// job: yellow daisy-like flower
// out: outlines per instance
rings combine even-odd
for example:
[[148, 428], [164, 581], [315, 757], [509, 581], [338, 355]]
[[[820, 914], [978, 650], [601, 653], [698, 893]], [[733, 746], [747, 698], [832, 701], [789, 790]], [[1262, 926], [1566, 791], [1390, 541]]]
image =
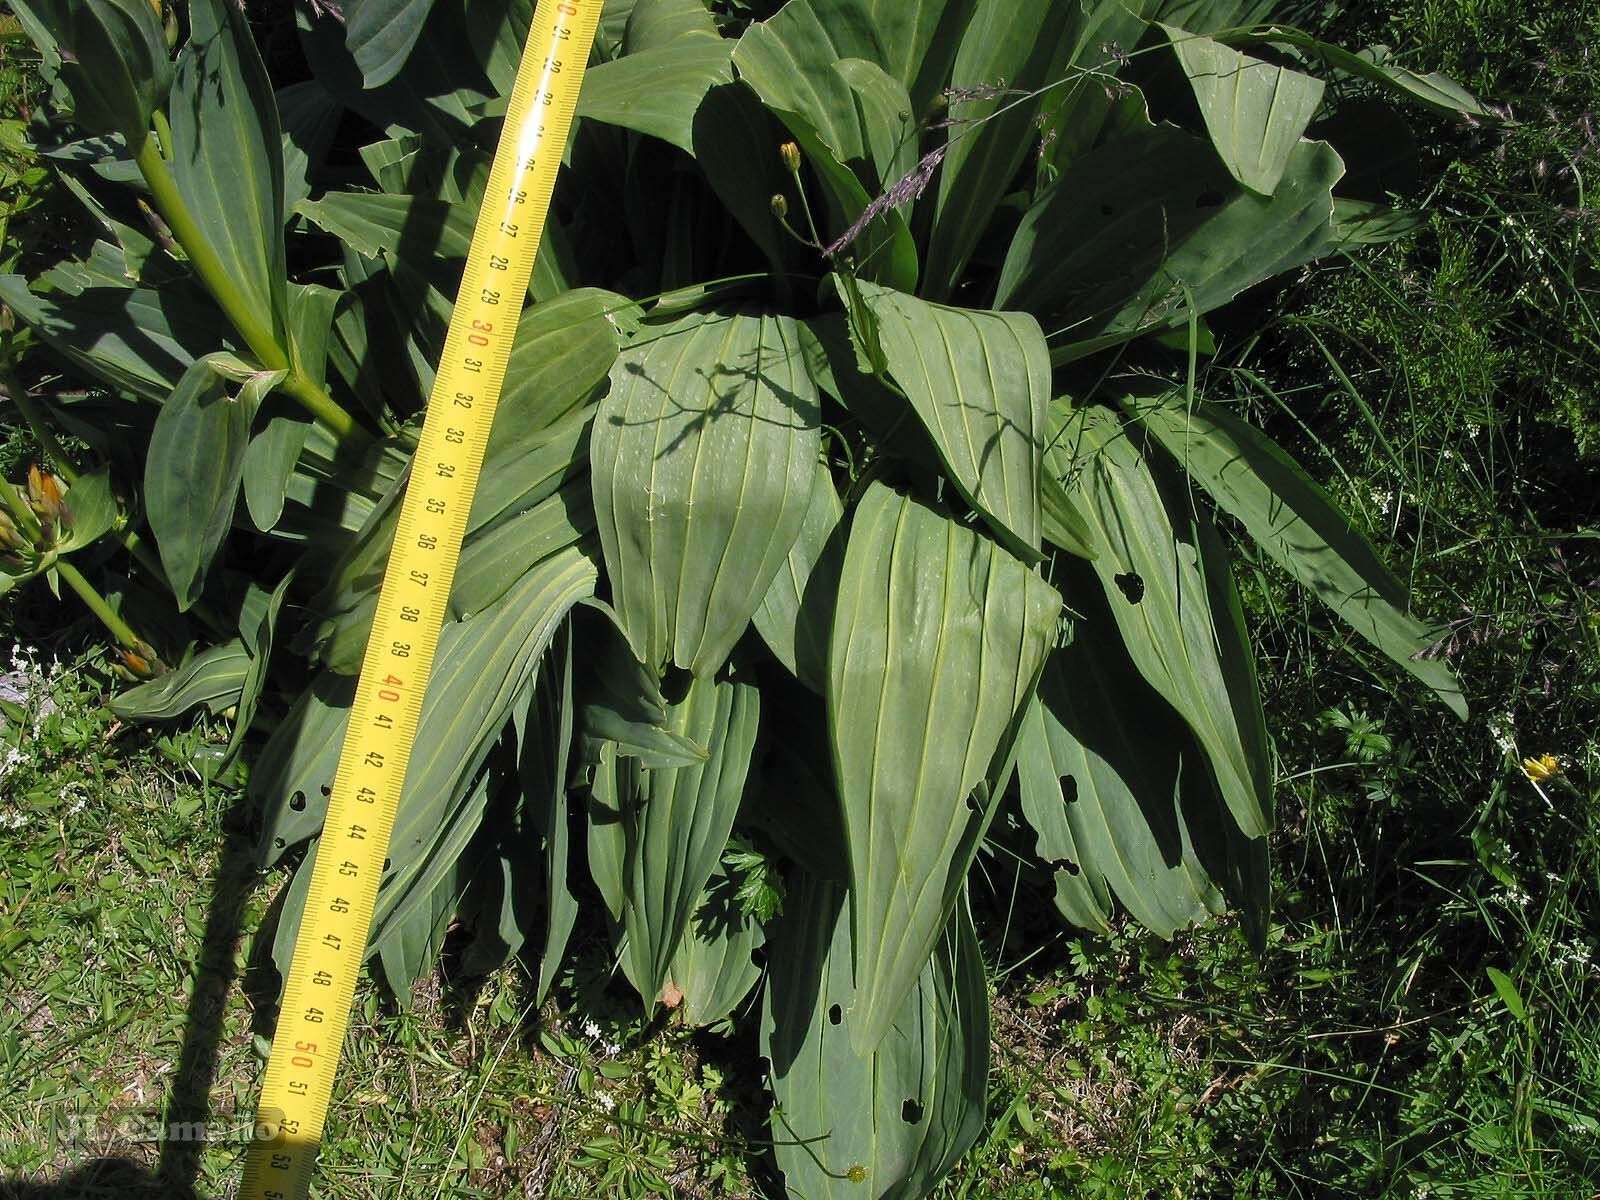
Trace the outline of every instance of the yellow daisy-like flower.
[[1547, 753], [1536, 758], [1530, 757], [1523, 760], [1522, 769], [1526, 777], [1533, 783], [1544, 783], [1562, 774], [1561, 764], [1555, 756]]

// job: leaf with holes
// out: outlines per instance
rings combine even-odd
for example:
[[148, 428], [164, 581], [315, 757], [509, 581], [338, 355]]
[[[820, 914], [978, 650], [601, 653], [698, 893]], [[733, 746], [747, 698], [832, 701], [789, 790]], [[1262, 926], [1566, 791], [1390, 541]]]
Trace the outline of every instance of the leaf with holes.
[[806, 876], [793, 888], [770, 942], [770, 974], [762, 1021], [762, 1051], [771, 1064], [774, 1154], [790, 1194], [820, 1199], [862, 1196], [908, 1200], [930, 1194], [982, 1130], [989, 1060], [988, 1001], [981, 956], [966, 905], [958, 902], [885, 1034], [868, 1053], [857, 1052], [861, 997], [853, 971], [848, 895], [843, 888]]

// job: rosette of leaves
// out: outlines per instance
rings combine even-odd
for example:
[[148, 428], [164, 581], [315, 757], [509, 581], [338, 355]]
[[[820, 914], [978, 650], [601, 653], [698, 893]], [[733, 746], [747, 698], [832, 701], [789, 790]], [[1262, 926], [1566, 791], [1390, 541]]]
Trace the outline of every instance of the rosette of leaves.
[[[1074, 925], [1103, 929], [1119, 909], [1165, 936], [1232, 906], [1263, 931], [1274, 772], [1229, 547], [1249, 540], [1380, 653], [1459, 711], [1460, 690], [1399, 578], [1291, 457], [1207, 388], [1220, 344], [1207, 319], [1248, 288], [1405, 224], [1356, 182], [1373, 130], [1320, 117], [1354, 86], [1449, 114], [1489, 115], [1459, 88], [1270, 24], [1273, 5], [1245, 0], [790, 0], [763, 19], [693, 0], [609, 3], [523, 315], [379, 896], [372, 962], [402, 1000], [455, 928], [479, 970], [521, 954], [550, 989], [586, 902], [610, 931], [626, 985], [696, 1024], [758, 1023], [769, 1069], [778, 1164], [796, 1195], [918, 1196], [932, 1190], [982, 1130], [988, 1033], [972, 863], [993, 840], [1035, 863], [1036, 895]], [[17, 4], [53, 72], [55, 109], [35, 133], [92, 218], [93, 245], [34, 280], [0, 279], [0, 298], [93, 390], [50, 411], [132, 486], [159, 553], [129, 585], [169, 598], [161, 636], [177, 671], [118, 700], [130, 718], [232, 707], [251, 749], [263, 862], [297, 866], [280, 905], [279, 962], [291, 944], [409, 460], [531, 6], [524, 0], [358, 0], [293, 8], [302, 63], [271, 79], [245, 20], [227, 0], [191, 0], [168, 63], [143, 0]]]

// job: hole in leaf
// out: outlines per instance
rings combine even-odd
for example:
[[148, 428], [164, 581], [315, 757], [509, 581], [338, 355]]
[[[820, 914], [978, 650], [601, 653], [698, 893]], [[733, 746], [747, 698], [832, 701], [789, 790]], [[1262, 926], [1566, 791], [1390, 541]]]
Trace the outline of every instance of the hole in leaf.
[[274, 848], [278, 850], [283, 850], [286, 846], [286, 842], [282, 837], [274, 839]]
[[922, 1106], [916, 1099], [908, 1098], [902, 1103], [901, 1115], [903, 1120], [908, 1124], [917, 1124], [922, 1118]]
[[1081, 868], [1078, 863], [1065, 859], [1061, 859], [1055, 861], [1052, 865], [1053, 869], [1059, 871], [1063, 871], [1070, 876], [1078, 876], [1081, 872]]
[[828, 1017], [830, 1024], [837, 1026], [841, 1024], [842, 1020], [842, 1007], [838, 1004], [833, 1004], [828, 1011]]
[[967, 795], [966, 800], [966, 805], [969, 810], [973, 812], [980, 812], [983, 808], [975, 791]]
[[1141, 602], [1145, 592], [1145, 586], [1141, 577], [1137, 573], [1130, 572], [1116, 575], [1113, 580], [1128, 602], [1132, 604], [1137, 604]]
[[751, 961], [756, 967], [761, 968], [765, 966], [767, 959], [767, 952], [764, 946], [757, 946], [751, 952], [750, 957]]
[[392, 858], [386, 857], [383, 864], [383, 870], [387, 872], [390, 868], [392, 863]]
[[1219, 191], [1208, 190], [1197, 195], [1194, 206], [1198, 209], [1218, 208], [1223, 204], [1224, 197]]
[[1061, 776], [1060, 783], [1061, 791], [1064, 803], [1072, 804], [1077, 802], [1079, 797], [1078, 783], [1075, 777], [1070, 775]]
[[327, 784], [322, 784], [319, 789], [323, 797], [327, 798], [331, 798], [331, 785]]
[[296, 792], [290, 797], [289, 806], [292, 810], [297, 812], [302, 811], [306, 808], [306, 798], [303, 792]]

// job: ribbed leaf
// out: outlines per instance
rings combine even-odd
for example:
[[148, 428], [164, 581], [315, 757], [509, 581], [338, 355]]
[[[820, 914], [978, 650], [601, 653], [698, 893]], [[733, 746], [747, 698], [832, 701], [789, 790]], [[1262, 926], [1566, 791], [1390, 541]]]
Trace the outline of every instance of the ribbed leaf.
[[1270, 830], [1272, 774], [1266, 758], [1259, 697], [1245, 678], [1249, 648], [1238, 646], [1230, 613], [1215, 605], [1200, 553], [1186, 522], [1177, 522], [1144, 459], [1113, 412], [1092, 406], [1074, 414], [1080, 468], [1071, 482], [1098, 554], [1093, 563], [1123, 639], [1142, 676], [1185, 718], [1203, 746], [1234, 819], [1248, 837], [1260, 837]]
[[596, 769], [592, 800], [596, 813], [590, 828], [590, 853], [597, 884], [606, 876], [612, 885], [600, 885], [626, 938], [623, 952], [627, 975], [653, 1010], [708, 881], [717, 868], [741, 801], [754, 747], [760, 708], [760, 693], [753, 686], [695, 678], [684, 698], [668, 710], [668, 728], [709, 750], [707, 762], [682, 767], [642, 768], [636, 759], [619, 759], [607, 747]]
[[953, 481], [1012, 551], [1027, 558], [1039, 555], [1041, 521], [1039, 480], [1050, 388], [1049, 353], [1037, 322], [1028, 314], [959, 309], [930, 303], [863, 282], [857, 286], [873, 318], [888, 372], [904, 391], [931, 436]]
[[579, 610], [580, 626], [579, 646], [585, 666], [578, 698], [578, 723], [583, 737], [592, 743], [608, 742], [616, 756], [637, 758], [644, 767], [684, 766], [707, 760], [708, 750], [669, 727], [667, 704], [654, 671], [637, 660], [609, 605], [597, 600], [588, 602]]
[[658, 137], [692, 153], [694, 149], [693, 129], [695, 112], [709, 89], [732, 80], [731, 60], [734, 43], [713, 34], [690, 32], [648, 49], [631, 52], [611, 62], [597, 64], [587, 71], [577, 110], [579, 116]]
[[347, 30], [346, 43], [361, 72], [364, 86], [369, 89], [376, 88], [392, 80], [405, 64], [421, 33], [426, 19], [434, 5], [434, 0], [344, 0], [343, 15]]
[[252, 415], [244, 401], [229, 396], [215, 356], [193, 363], [157, 415], [145, 464], [144, 492], [149, 522], [156, 539], [164, 569], [180, 609], [186, 609], [201, 592], [205, 574], [230, 528], [239, 492]]
[[1220, 507], [1236, 518], [1264, 550], [1366, 640], [1437, 693], [1462, 718], [1467, 712], [1460, 685], [1448, 663], [1427, 656], [1442, 634], [1410, 614], [1406, 589], [1328, 495], [1274, 441], [1224, 409], [1207, 403], [1187, 408], [1180, 393], [1159, 396], [1129, 396], [1122, 402], [1191, 477], [1203, 486]]
[[981, 956], [965, 903], [957, 904], [887, 1033], [867, 1055], [855, 1051], [861, 996], [852, 974], [852, 947], [847, 895], [842, 887], [805, 876], [791, 891], [769, 946], [771, 967], [762, 1025], [762, 1051], [771, 1064], [773, 1150], [789, 1194], [815, 1200], [913, 1200], [930, 1195], [983, 1128], [989, 1055], [989, 1008]]
[[1340, 157], [1324, 143], [1301, 141], [1292, 151], [1282, 179], [1271, 198], [1253, 194], [1236, 184], [1207, 142], [1169, 126], [1155, 126], [1118, 139], [1075, 160], [1023, 218], [1006, 257], [997, 291], [996, 306], [1027, 309], [1041, 317], [1056, 362], [1067, 361], [1148, 332], [1172, 328], [1187, 321], [1189, 294], [1200, 313], [1221, 306], [1249, 286], [1331, 251], [1336, 246], [1331, 188], [1344, 172]]
[[520, 953], [538, 959], [536, 998], [542, 1001], [555, 983], [580, 906], [567, 877], [570, 857], [567, 795], [574, 712], [572, 623], [569, 619], [540, 666], [537, 681], [513, 711], [512, 724], [517, 746], [517, 800], [495, 848], [500, 869], [494, 907], [495, 931], [481, 930], [470, 952], [472, 973], [484, 972]]
[[1053, 634], [1061, 599], [1040, 577], [984, 536], [876, 482], [861, 501], [853, 518], [833, 623], [827, 698], [833, 761], [846, 820], [856, 939], [857, 1004], [851, 1037], [860, 1053], [870, 1052], [890, 1026], [940, 935], [965, 873], [985, 816], [968, 805], [1031, 693]]
[[[539, 564], [487, 611], [470, 620], [445, 624], [391, 841], [391, 856], [397, 872], [409, 863], [411, 870], [448, 812], [456, 809], [501, 731], [532, 670], [570, 608], [594, 590], [597, 567], [579, 548], [569, 548]], [[326, 672], [313, 682], [268, 741], [250, 780], [250, 795], [265, 814], [261, 858], [267, 864], [320, 829], [347, 721], [353, 680]]]
[[820, 694], [825, 688], [827, 644], [843, 549], [843, 538], [835, 534], [843, 517], [843, 509], [829, 472], [821, 467], [814, 474], [811, 499], [799, 535], [753, 617], [753, 623], [772, 653], [807, 685]]
[[122, 720], [155, 721], [175, 718], [201, 704], [214, 714], [236, 704], [244, 685], [251, 657], [241, 640], [236, 639], [203, 651], [178, 668], [158, 678], [127, 690], [110, 699], [110, 708]]
[[40, 295], [31, 291], [21, 275], [0, 276], [0, 299], [56, 352], [110, 386], [150, 400], [163, 400], [178, 384], [187, 369], [200, 355], [222, 343], [222, 328], [214, 308], [195, 301], [181, 289], [170, 287], [159, 290], [96, 286], [70, 297]]
[[679, 994], [678, 1013], [683, 1024], [699, 1028], [725, 1023], [759, 981], [762, 970], [752, 957], [764, 942], [762, 927], [755, 919], [740, 912], [733, 900], [733, 887], [720, 867], [710, 880], [668, 971], [668, 983]]
[[952, 125], [947, 150], [932, 198], [933, 224], [924, 267], [922, 293], [935, 301], [949, 298], [972, 253], [1035, 142], [1031, 134], [1042, 101], [1032, 92], [1061, 77], [1076, 55], [1089, 13], [1079, 3], [1065, 4], [1052, 0], [976, 0], [954, 61], [950, 84], [960, 98], [949, 108]]
[[1065, 571], [1069, 603], [1080, 615], [1070, 644], [1052, 653], [1019, 739], [1017, 768], [1022, 810], [1037, 836], [1037, 853], [1054, 872], [1058, 905], [1070, 920], [1090, 928], [1104, 928], [1110, 892], [1142, 923], [1164, 938], [1221, 910], [1224, 888], [1256, 924], [1263, 919], [1265, 898], [1235, 887], [1233, 861], [1265, 850], [1239, 833], [1216, 790], [1202, 750], [1174, 709], [1141, 678], [1123, 645], [1106, 602], [1088, 568], [1078, 565]]
[[179, 57], [169, 111], [172, 133], [172, 171], [187, 208], [221, 261], [231, 282], [243, 295], [258, 318], [275, 331], [280, 346], [286, 343], [288, 305], [284, 234], [284, 176], [281, 133], [275, 97], [244, 14], [231, 0], [190, 0], [191, 39]]
[[621, 355], [612, 373], [612, 391], [600, 404], [590, 447], [595, 508], [615, 609], [641, 660], [658, 669], [671, 662], [707, 677], [721, 666], [780, 570], [803, 525], [820, 447], [818, 402], [799, 350], [797, 327], [789, 318], [693, 314], [660, 332], [647, 331]]
[[1221, 43], [1170, 25], [1161, 25], [1191, 86], [1215, 148], [1235, 180], [1255, 192], [1270, 196], [1278, 185], [1290, 156], [1321, 102], [1324, 86], [1320, 80], [1241, 53]]
[[[767, 21], [751, 24], [739, 41], [732, 60], [741, 78], [784, 123], [820, 178], [827, 202], [827, 226], [836, 237], [860, 217], [872, 198], [896, 181], [881, 175], [872, 148], [893, 138], [892, 128], [868, 129], [882, 115], [859, 104], [856, 88], [834, 66], [843, 59], [860, 59], [885, 65], [886, 56], [868, 10], [890, 7], [861, 0], [792, 0]], [[904, 215], [893, 207], [874, 219], [857, 238], [851, 250], [869, 278], [910, 292], [915, 286], [918, 272], [917, 254]], [[902, 19], [922, 20], [926, 4], [896, 5]]]
[[310, 423], [286, 412], [268, 418], [264, 428], [251, 439], [244, 456], [242, 481], [247, 508], [254, 526], [263, 531], [271, 530], [281, 517], [289, 479], [310, 432]]
[[172, 69], [159, 15], [147, 0], [20, 0], [11, 7], [44, 57], [46, 66], [56, 71], [72, 96], [74, 121], [88, 134], [120, 132], [132, 148], [144, 142], [153, 112], [164, 104], [172, 81]]

